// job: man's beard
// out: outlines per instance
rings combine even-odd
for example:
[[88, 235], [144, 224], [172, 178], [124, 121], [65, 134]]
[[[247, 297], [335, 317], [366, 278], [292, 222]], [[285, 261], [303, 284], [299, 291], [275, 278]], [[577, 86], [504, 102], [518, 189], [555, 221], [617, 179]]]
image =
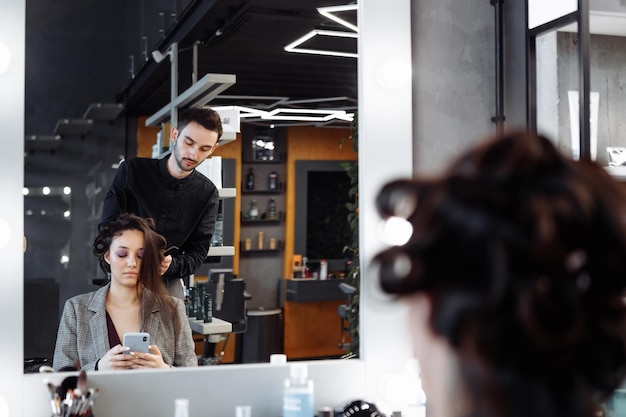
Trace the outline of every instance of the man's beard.
[[179, 153], [178, 146], [178, 142], [175, 142], [174, 146], [173, 155], [175, 159], [175, 161], [179, 168], [183, 171], [193, 171], [198, 164], [198, 163], [194, 161], [194, 165], [190, 167], [185, 166], [183, 163], [183, 158], [181, 158]]

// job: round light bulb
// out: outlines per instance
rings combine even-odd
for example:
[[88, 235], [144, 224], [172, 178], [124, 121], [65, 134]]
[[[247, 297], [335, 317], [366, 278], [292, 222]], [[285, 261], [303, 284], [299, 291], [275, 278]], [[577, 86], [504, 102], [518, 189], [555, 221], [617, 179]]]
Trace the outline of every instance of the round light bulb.
[[410, 238], [413, 232], [413, 228], [410, 222], [403, 218], [399, 217], [390, 217], [382, 222], [380, 226], [379, 233], [382, 241], [389, 245], [399, 246], [405, 244]]
[[390, 58], [382, 63], [379, 67], [377, 73], [377, 79], [380, 86], [387, 90], [390, 90], [403, 87], [411, 83], [412, 75], [412, 68], [410, 62], [404, 59], [398, 58]]

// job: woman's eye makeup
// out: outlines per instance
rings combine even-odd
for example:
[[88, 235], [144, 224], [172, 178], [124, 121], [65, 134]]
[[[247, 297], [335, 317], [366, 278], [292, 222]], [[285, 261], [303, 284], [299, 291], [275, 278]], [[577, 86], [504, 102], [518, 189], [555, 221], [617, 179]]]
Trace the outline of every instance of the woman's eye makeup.
[[127, 257], [128, 253], [127, 251], [119, 251], [115, 253], [117, 254], [116, 255], [121, 258]]

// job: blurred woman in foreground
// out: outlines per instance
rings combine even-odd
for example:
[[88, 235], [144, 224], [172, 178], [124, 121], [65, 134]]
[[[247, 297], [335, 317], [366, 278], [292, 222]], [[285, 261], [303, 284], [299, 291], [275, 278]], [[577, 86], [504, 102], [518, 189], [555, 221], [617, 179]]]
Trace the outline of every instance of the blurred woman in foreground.
[[617, 183], [597, 163], [572, 160], [560, 154], [549, 140], [527, 133], [516, 133], [484, 142], [463, 154], [438, 178], [395, 181], [385, 186], [376, 201], [381, 215], [405, 217], [413, 227], [412, 236], [406, 244], [383, 251], [375, 259], [383, 289], [408, 303], [415, 354], [420, 361], [429, 417], [592, 417], [626, 375], [626, 306], [624, 300], [626, 284], [626, 185]]

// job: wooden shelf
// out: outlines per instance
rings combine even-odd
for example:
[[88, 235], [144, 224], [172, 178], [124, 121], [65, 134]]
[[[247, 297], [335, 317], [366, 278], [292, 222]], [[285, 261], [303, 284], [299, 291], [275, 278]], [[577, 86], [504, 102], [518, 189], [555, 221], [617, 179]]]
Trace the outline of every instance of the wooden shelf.
[[252, 190], [244, 189], [242, 186], [242, 192], [241, 190], [242, 195], [246, 194], [250, 195], [254, 194], [261, 195], [259, 194], [273, 195], [283, 194], [284, 190], [281, 183], [279, 188], [274, 190], [266, 189], [260, 190]]
[[286, 159], [284, 153], [279, 153], [281, 154], [278, 154], [277, 158], [270, 160], [254, 160], [242, 159], [242, 163], [245, 164], [284, 164]]
[[241, 224], [242, 226], [247, 225], [245, 226], [251, 225], [274, 224], [279, 224], [282, 222], [283, 218], [283, 212], [281, 211], [282, 212], [278, 212], [278, 216], [277, 218], [269, 219], [265, 218], [249, 219], [244, 219], [243, 215], [245, 214], [241, 213]]
[[[244, 242], [240, 242], [240, 255], [251, 254], [273, 254], [281, 252], [283, 248], [283, 241], [277, 239], [276, 245], [276, 249], [250, 249], [248, 250], [244, 249]], [[255, 239], [252, 240], [255, 241]]]

